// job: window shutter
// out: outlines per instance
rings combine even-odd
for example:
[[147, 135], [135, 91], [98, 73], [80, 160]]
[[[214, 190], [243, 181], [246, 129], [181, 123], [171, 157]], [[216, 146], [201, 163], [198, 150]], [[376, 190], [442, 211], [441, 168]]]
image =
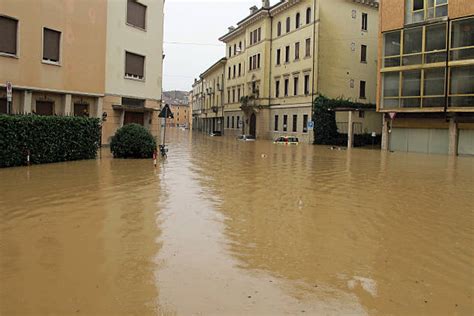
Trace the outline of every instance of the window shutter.
[[143, 78], [144, 76], [144, 62], [145, 58], [146, 57], [135, 54], [127, 52], [126, 55], [126, 69], [125, 71], [127, 75], [138, 76], [139, 78]]
[[7, 17], [0, 17], [0, 28], [1, 32], [0, 41], [0, 52], [12, 54], [17, 54], [17, 27], [18, 21]]
[[144, 29], [146, 28], [145, 24], [146, 18], [146, 9], [147, 7], [137, 2], [132, 0], [128, 0], [127, 5], [127, 21], [128, 23], [140, 28]]
[[60, 40], [60, 35], [61, 33], [56, 31], [45, 28], [44, 27], [43, 50], [43, 59], [52, 61], [59, 62]]

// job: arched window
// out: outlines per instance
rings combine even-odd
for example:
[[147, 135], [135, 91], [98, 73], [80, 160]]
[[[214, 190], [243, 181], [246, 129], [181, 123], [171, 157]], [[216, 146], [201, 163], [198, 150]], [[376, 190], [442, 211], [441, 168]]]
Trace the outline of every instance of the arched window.
[[306, 24], [312, 23], [311, 22], [311, 8], [307, 8], [306, 13]]
[[298, 29], [300, 25], [300, 13], [297, 13], [296, 16], [295, 24], [295, 28]]
[[290, 32], [291, 26], [291, 22], [290, 17], [287, 17], [286, 22], [286, 31], [287, 33]]
[[281, 22], [278, 22], [277, 27], [277, 36], [281, 36], [282, 27]]

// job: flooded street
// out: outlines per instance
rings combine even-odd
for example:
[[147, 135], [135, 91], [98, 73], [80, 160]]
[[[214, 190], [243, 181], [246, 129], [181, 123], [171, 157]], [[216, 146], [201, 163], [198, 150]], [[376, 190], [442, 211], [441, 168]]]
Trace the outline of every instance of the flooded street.
[[303, 145], [292, 147], [278, 146], [269, 142], [243, 143], [229, 137], [209, 137], [201, 134], [175, 130], [171, 132], [169, 157], [155, 169], [151, 160], [112, 160], [107, 150], [103, 150], [102, 159], [0, 170], [0, 315], [70, 315], [152, 315], [156, 314], [201, 315], [273, 315], [277, 314], [348, 315], [473, 315], [474, 311], [474, 158], [394, 153], [367, 150], [335, 151], [322, 147]]

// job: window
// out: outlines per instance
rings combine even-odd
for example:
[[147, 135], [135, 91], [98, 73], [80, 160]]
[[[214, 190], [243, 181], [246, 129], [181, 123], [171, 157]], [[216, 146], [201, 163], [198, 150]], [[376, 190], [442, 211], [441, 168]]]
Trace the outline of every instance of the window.
[[252, 70], [252, 62], [253, 58], [251, 55], [249, 58], [249, 71]]
[[278, 98], [279, 98], [280, 94], [280, 80], [276, 80], [275, 83], [275, 97]]
[[297, 96], [298, 95], [298, 91], [299, 79], [298, 77], [294, 77], [294, 96]]
[[361, 62], [363, 63], [367, 63], [367, 46], [365, 45], [361, 45]]
[[61, 32], [45, 28], [43, 30], [43, 60], [52, 62], [59, 63], [60, 57], [60, 44]]
[[306, 13], [306, 24], [312, 23], [311, 22], [311, 8], [307, 8]]
[[240, 86], [237, 91], [238, 92], [237, 95], [237, 101], [240, 102], [241, 94]]
[[453, 21], [451, 27], [452, 31], [451, 32], [450, 56], [450, 60], [459, 60], [474, 59], [474, 18], [467, 19], [463, 19], [458, 21]]
[[281, 22], [278, 22], [277, 25], [277, 36], [281, 36], [282, 31], [282, 27]]
[[309, 75], [305, 75], [304, 78], [304, 91], [305, 95], [309, 95], [310, 91], [309, 86], [310, 77]]
[[144, 30], [146, 29], [146, 11], [147, 7], [144, 5], [133, 0], [128, 0], [127, 3], [127, 23], [136, 27], [140, 28]]
[[236, 88], [232, 89], [232, 100], [234, 104], [236, 101], [235, 96], [236, 98], [235, 89]]
[[231, 67], [228, 67], [228, 79], [231, 79]]
[[0, 114], [8, 114], [8, 108], [7, 110], [8, 105], [7, 100], [6, 98], [0, 98]]
[[89, 117], [89, 105], [84, 103], [75, 103], [74, 106], [74, 116], [80, 116]]
[[285, 115], [283, 117], [283, 131], [285, 132], [287, 131], [288, 117], [289, 116]]
[[258, 54], [257, 55], [257, 67], [259, 70], [260, 66], [260, 58], [261, 60], [260, 56], [262, 55]]
[[1, 32], [0, 43], [0, 53], [15, 55], [17, 54], [17, 31], [18, 21], [14, 19], [4, 16], [0, 16], [0, 28]]
[[383, 62], [384, 67], [391, 67], [400, 66], [401, 50], [401, 31], [394, 31], [396, 32], [384, 33], [384, 55], [383, 53], [384, 60], [384, 64]]
[[229, 57], [233, 56], [232, 55], [232, 47], [230, 46], [229, 45], [228, 52]]
[[363, 111], [359, 111], [358, 113], [358, 117], [361, 118], [365, 118], [365, 112]]
[[230, 128], [230, 118], [231, 117], [227, 116], [227, 128]]
[[300, 43], [298, 42], [296, 43], [295, 44], [295, 60], [299, 60], [299, 51]]
[[448, 15], [448, 0], [406, 0], [406, 4], [405, 6], [406, 10], [405, 15], [405, 23], [408, 24], [421, 22], [435, 18], [444, 17]]
[[236, 65], [233, 65], [233, 78], [237, 77], [236, 76]]
[[238, 68], [238, 75], [240, 78], [241, 74], [241, 69], [242, 71], [241, 63], [239, 63]]
[[143, 56], [128, 52], [126, 52], [125, 76], [128, 77], [139, 79], [144, 79], [144, 67], [145, 57]]
[[287, 17], [286, 22], [286, 31], [287, 33], [290, 32], [291, 26], [291, 21], [290, 17]]
[[311, 40], [309, 37], [307, 40], [306, 38], [305, 45], [305, 57], [310, 57], [311, 55]]
[[239, 52], [242, 52], [242, 43], [240, 40], [239, 45]]
[[360, 28], [364, 31], [367, 31], [368, 29], [368, 14], [366, 13], [362, 13], [362, 28]]
[[254, 44], [253, 43], [253, 32], [250, 32], [250, 45]]
[[450, 70], [450, 83], [449, 98], [450, 106], [457, 107], [462, 107], [466, 106], [473, 107], [474, 105], [474, 65], [468, 65], [470, 66], [456, 67], [452, 67]]
[[54, 114], [54, 103], [50, 101], [36, 101], [36, 109], [35, 113], [38, 115], [47, 115], [49, 116]]
[[298, 29], [300, 26], [300, 13], [298, 13], [296, 14], [295, 23], [295, 29]]
[[279, 124], [279, 117], [280, 116], [276, 115], [274, 117], [274, 131], [278, 131], [279, 127], [278, 124], [279, 126], [278, 122]]
[[293, 125], [292, 130], [293, 132], [297, 132], [297, 115], [293, 115]]
[[281, 63], [281, 49], [277, 49], [276, 54], [276, 65], [280, 65]]
[[236, 124], [237, 128], [239, 128], [240, 120], [240, 116], [237, 116], [236, 119]]
[[284, 95], [285, 97], [288, 96], [289, 92], [289, 80], [287, 77], [284, 81]]
[[289, 63], [290, 59], [290, 46], [286, 46], [285, 49], [285, 63]]
[[366, 98], [366, 82], [364, 81], [360, 81], [360, 87], [359, 98], [364, 99]]
[[230, 89], [228, 89], [228, 94], [227, 99], [228, 103], [231, 103]]
[[258, 28], [258, 42], [262, 41], [261, 40], [261, 28]]
[[235, 128], [234, 120], [234, 116], [232, 116], [232, 128]]
[[307, 124], [308, 126], [308, 116], [306, 113], [303, 117], [303, 127], [302, 125], [303, 129], [302, 128], [303, 132], [303, 133], [307, 133], [308, 131]]
[[257, 56], [255, 56], [257, 55], [253, 56], [253, 66], [252, 64], [253, 68], [253, 69], [257, 69]]

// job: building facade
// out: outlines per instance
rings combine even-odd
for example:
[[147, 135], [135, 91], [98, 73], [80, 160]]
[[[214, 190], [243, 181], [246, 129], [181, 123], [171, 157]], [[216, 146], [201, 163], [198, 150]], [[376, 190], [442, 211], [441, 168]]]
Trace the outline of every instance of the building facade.
[[203, 131], [203, 124], [201, 115], [202, 113], [202, 101], [203, 97], [202, 88], [202, 80], [199, 78], [194, 81], [190, 95], [191, 99], [192, 117], [192, 126], [193, 130]]
[[[0, 113], [34, 113], [38, 115], [81, 115], [104, 118], [102, 141], [108, 144], [118, 128], [128, 123], [139, 123], [149, 128], [154, 134], [158, 136], [158, 119], [154, 112], [160, 109], [161, 101], [163, 22], [163, 1], [142, 0], [138, 1], [130, 0], [57, 1], [51, 0], [25, 1], [0, 0], [0, 28], [2, 35], [0, 42]], [[11, 105], [7, 103], [5, 87], [6, 82], [11, 82], [13, 89], [13, 98]]]
[[377, 108], [384, 116], [383, 148], [387, 150], [447, 154], [455, 155], [459, 154], [474, 155], [474, 2], [470, 0], [394, 0], [381, 2], [381, 27], [379, 37], [379, 83]]
[[[226, 132], [251, 134], [259, 138], [273, 139], [281, 135], [294, 135], [306, 142], [312, 142], [313, 133], [308, 130], [308, 123], [312, 117], [312, 103], [316, 96], [320, 94], [332, 98], [346, 98], [355, 102], [376, 104], [376, 96], [378, 12], [378, 1], [326, 0], [283, 0], [272, 6], [267, 1], [263, 0], [261, 8], [252, 7], [248, 16], [229, 29], [228, 33], [219, 39], [226, 44], [227, 62], [225, 68], [224, 121]], [[357, 113], [337, 112], [336, 119], [341, 131], [348, 130], [347, 125], [356, 126], [355, 133], [381, 133], [382, 125], [381, 115], [375, 112], [375, 106], [373, 111], [366, 111]]]

